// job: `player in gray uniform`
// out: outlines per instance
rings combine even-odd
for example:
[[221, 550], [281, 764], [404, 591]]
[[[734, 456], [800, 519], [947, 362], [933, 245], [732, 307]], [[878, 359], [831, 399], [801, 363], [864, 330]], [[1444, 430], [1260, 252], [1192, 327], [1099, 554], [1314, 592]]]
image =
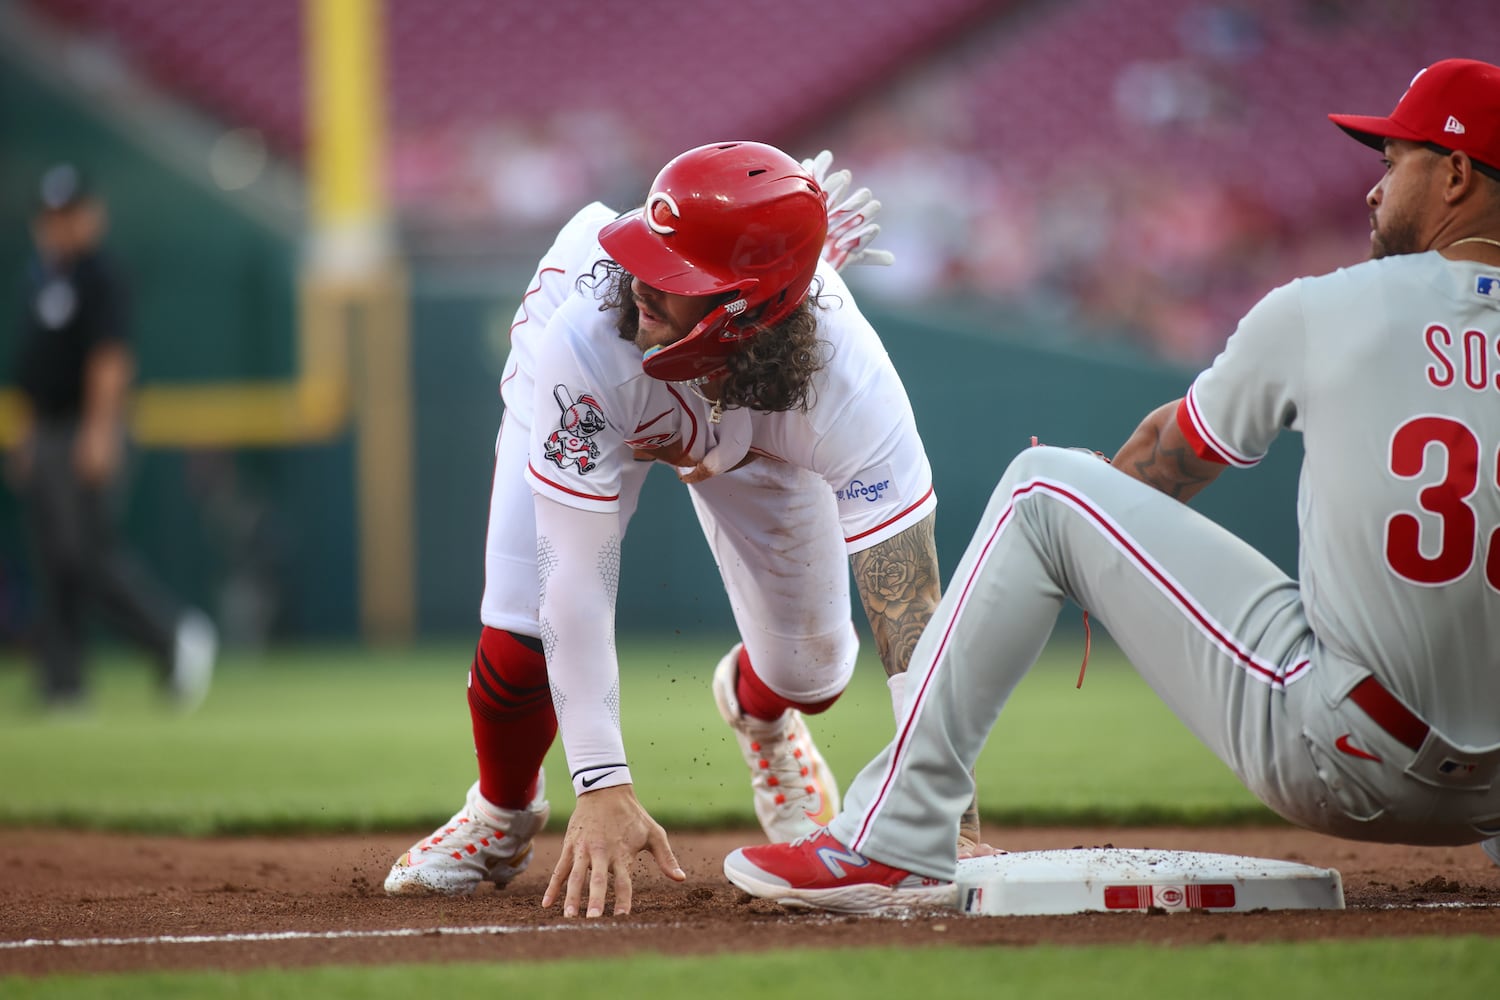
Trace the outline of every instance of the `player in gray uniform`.
[[[1010, 693], [1040, 653], [1066, 597], [1102, 620], [1151, 687], [1263, 802], [1294, 824], [1345, 838], [1419, 844], [1483, 844], [1500, 861], [1500, 332], [1500, 66], [1448, 59], [1420, 72], [1389, 117], [1329, 116], [1356, 139], [1383, 151], [1386, 173], [1370, 192], [1372, 261], [1276, 288], [1246, 315], [1224, 349], [1184, 396], [1150, 413], [1109, 464], [1079, 450], [1033, 447], [1012, 461], [911, 660], [908, 703], [894, 741], [858, 776], [829, 827], [794, 844], [741, 849], [724, 862], [729, 880], [758, 896], [853, 911], [952, 899], [956, 864], [953, 828], [973, 789], [969, 770]], [[1248, 545], [1183, 504], [1228, 466], [1254, 466], [1283, 428], [1303, 433], [1305, 455], [1299, 491], [1300, 583]]]

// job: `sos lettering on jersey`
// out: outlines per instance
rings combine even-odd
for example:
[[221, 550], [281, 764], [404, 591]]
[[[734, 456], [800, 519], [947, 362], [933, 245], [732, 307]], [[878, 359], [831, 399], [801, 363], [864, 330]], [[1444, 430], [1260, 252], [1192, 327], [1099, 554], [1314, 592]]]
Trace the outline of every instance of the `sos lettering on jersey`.
[[892, 477], [890, 466], [886, 464], [853, 477], [843, 486], [835, 490], [835, 497], [841, 511], [846, 512], [890, 502], [894, 494]]
[[554, 387], [554, 397], [561, 411], [557, 430], [553, 431], [544, 443], [544, 457], [563, 469], [575, 468], [579, 474], [587, 474], [596, 468], [600, 451], [593, 438], [608, 425], [597, 399], [588, 394], [582, 394], [575, 400], [566, 385], [559, 384]]
[[[1472, 390], [1500, 389], [1500, 335], [1472, 329], [1457, 334], [1441, 324], [1431, 324], [1424, 331], [1425, 344], [1432, 360], [1427, 367], [1426, 376], [1432, 386], [1444, 389], [1460, 384]], [[1500, 280], [1496, 280], [1496, 295], [1500, 298]]]

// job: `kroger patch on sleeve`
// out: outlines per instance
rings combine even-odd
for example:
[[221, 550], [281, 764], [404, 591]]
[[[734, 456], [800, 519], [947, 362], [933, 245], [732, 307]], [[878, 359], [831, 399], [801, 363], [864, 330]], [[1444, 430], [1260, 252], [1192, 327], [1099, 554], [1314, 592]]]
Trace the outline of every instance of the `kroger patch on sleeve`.
[[889, 464], [883, 464], [855, 476], [834, 491], [841, 516], [854, 514], [897, 503], [899, 491], [895, 489], [895, 482]]

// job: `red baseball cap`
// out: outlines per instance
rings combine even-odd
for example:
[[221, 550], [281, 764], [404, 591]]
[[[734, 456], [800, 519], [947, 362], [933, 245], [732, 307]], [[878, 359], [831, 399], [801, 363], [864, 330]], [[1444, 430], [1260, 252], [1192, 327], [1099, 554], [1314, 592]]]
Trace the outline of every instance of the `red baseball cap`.
[[1433, 144], [1468, 154], [1474, 160], [1500, 171], [1500, 67], [1472, 59], [1450, 59], [1437, 62], [1417, 73], [1389, 117], [1331, 114], [1328, 118], [1360, 142], [1382, 150], [1385, 138]]

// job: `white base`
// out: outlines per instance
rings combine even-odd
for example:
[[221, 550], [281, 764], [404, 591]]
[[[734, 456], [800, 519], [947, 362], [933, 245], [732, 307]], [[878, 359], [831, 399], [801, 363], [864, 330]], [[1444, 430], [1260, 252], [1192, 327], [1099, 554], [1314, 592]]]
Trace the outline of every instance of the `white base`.
[[1284, 861], [1209, 853], [1137, 849], [1083, 848], [1012, 853], [959, 861], [957, 880], [959, 910], [975, 915], [1030, 915], [1157, 910], [1169, 912], [1232, 912], [1265, 909], [1344, 909], [1341, 875], [1337, 871]]

